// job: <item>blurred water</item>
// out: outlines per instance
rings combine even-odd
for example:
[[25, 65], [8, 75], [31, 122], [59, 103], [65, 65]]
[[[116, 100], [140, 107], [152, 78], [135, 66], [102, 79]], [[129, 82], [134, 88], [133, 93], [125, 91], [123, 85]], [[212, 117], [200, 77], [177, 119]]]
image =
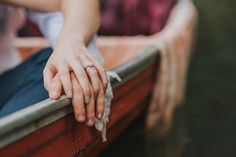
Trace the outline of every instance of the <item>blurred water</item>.
[[100, 155], [103, 157], [129, 157], [133, 156], [140, 157], [190, 157], [236, 157], [236, 36], [236, 0], [195, 0], [200, 14], [200, 22], [198, 43], [190, 69], [186, 102], [181, 110], [176, 113], [174, 123], [168, 137], [164, 139], [152, 140], [147, 141], [144, 137], [144, 131], [142, 127], [142, 122], [136, 122], [105, 151]]

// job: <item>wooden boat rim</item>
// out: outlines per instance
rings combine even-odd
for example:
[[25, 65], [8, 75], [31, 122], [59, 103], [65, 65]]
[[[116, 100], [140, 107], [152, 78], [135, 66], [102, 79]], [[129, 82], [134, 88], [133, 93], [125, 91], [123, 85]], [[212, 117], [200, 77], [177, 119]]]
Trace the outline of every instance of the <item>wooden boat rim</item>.
[[[2, 118], [0, 118], [0, 148], [3, 148], [19, 139], [24, 137], [35, 131], [48, 125], [54, 122], [59, 119], [64, 117], [73, 112], [72, 110], [71, 103], [70, 99], [69, 99], [64, 96], [62, 96], [59, 100], [55, 101], [56, 100], [50, 100], [48, 99], [33, 105]], [[121, 77], [122, 81], [120, 82], [113, 78], [111, 78], [111, 83], [114, 90], [119, 87], [128, 81], [136, 76], [145, 69], [149, 66], [155, 63], [160, 57], [159, 49], [155, 47], [149, 47], [144, 49], [142, 53], [120, 65], [112, 70], [118, 74]]]

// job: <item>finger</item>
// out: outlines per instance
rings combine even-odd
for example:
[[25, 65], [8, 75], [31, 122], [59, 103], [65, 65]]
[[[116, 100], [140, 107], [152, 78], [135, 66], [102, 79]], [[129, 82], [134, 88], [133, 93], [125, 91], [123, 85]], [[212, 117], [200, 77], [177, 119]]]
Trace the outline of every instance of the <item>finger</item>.
[[[95, 122], [95, 102], [94, 95], [92, 92], [91, 98], [89, 104], [86, 105], [86, 109], [87, 121], [87, 125], [89, 126], [93, 126]], [[92, 88], [91, 85], [90, 88]]]
[[62, 90], [62, 86], [59, 76], [59, 74], [56, 74], [52, 80], [49, 88], [49, 97], [52, 99], [57, 99], [61, 96]]
[[69, 66], [63, 65], [62, 64], [58, 70], [59, 76], [63, 86], [64, 91], [67, 97], [72, 98], [72, 87], [70, 75], [68, 67]]
[[83, 91], [74, 73], [72, 71], [71, 76], [73, 89], [73, 93], [72, 102], [73, 106], [76, 119], [79, 122], [84, 122], [86, 118], [85, 113], [84, 100], [83, 95]]
[[[108, 80], [105, 69], [103, 68], [94, 56], [90, 55], [88, 55], [88, 57], [94, 65], [96, 68], [102, 81], [104, 89], [106, 89], [107, 88]], [[105, 93], [105, 90], [104, 91]]]
[[100, 86], [99, 84], [100, 80], [100, 77], [99, 77], [96, 69], [92, 67], [88, 67], [86, 70], [88, 75], [93, 88], [94, 95], [95, 99], [97, 98]]
[[104, 89], [102, 84], [100, 81], [100, 86], [98, 96], [96, 100], [96, 115], [97, 119], [101, 119], [104, 113], [105, 106], [105, 102]]
[[43, 74], [44, 82], [44, 86], [47, 91], [49, 91], [50, 85], [53, 78], [57, 71], [56, 71], [55, 67], [51, 66], [52, 65], [47, 64], [44, 69]]
[[[95, 67], [87, 67], [85, 70], [87, 74], [92, 85], [95, 99], [96, 99], [99, 91], [100, 83], [99, 85], [100, 79], [100, 78], [97, 71]], [[93, 63], [89, 61], [85, 56], [81, 56], [81, 61], [84, 67], [88, 66], [86, 65], [90, 65]]]
[[93, 93], [91, 89], [90, 88], [90, 84], [87, 74], [84, 69], [82, 65], [81, 64], [80, 60], [76, 60], [76, 59], [71, 61], [71, 67], [73, 71], [74, 72], [77, 79], [83, 90], [85, 104], [89, 104], [92, 93]]

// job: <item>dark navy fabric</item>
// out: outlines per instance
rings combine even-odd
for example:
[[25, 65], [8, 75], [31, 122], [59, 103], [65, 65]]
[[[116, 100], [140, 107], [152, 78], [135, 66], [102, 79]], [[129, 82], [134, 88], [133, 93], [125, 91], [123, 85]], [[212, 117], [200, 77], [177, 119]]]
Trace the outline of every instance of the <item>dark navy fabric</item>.
[[1, 75], [0, 76], [0, 117], [1, 117], [16, 111], [31, 105], [46, 99], [48, 98], [48, 94], [46, 90], [44, 89], [43, 80], [43, 70], [52, 52], [52, 48], [47, 48], [37, 53], [15, 68]]

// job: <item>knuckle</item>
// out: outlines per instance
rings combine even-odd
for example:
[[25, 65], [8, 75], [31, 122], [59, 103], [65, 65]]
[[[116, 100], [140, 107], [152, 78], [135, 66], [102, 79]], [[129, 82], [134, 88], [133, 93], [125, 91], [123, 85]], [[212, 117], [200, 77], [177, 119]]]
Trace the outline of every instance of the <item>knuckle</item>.
[[94, 118], [95, 116], [95, 112], [94, 111], [92, 112], [87, 113], [87, 117], [90, 118]]
[[104, 103], [105, 101], [104, 97], [100, 97], [98, 100], [102, 107], [103, 106], [106, 104]]
[[61, 63], [60, 65], [60, 60], [56, 59], [55, 61], [51, 61], [50, 63], [51, 67], [52, 65], [56, 67], [60, 67]]
[[98, 107], [104, 107], [105, 105], [105, 99], [103, 98], [99, 98], [98, 101]]
[[84, 95], [87, 96], [91, 97], [92, 96], [91, 92], [89, 88], [85, 88], [84, 91]]
[[70, 86], [71, 81], [70, 80], [69, 76], [65, 74], [60, 74], [60, 78], [61, 80], [63, 85], [66, 86]]
[[74, 85], [73, 88], [74, 92], [78, 94], [80, 91], [80, 89], [78, 85]]
[[73, 103], [73, 106], [76, 113], [78, 113], [85, 112], [85, 110], [83, 104], [82, 106], [80, 102], [74, 99], [72, 103]]
[[95, 108], [95, 105], [93, 104], [89, 104], [88, 106], [87, 104], [86, 110], [88, 113], [93, 112], [94, 112]]
[[83, 97], [83, 96], [82, 92], [78, 92], [78, 93], [75, 92], [76, 95], [73, 97], [75, 97], [80, 101], [82, 101]]
[[91, 72], [93, 75], [97, 75], [98, 74], [96, 69], [92, 68], [91, 67]]
[[94, 93], [97, 94], [98, 94], [99, 90], [99, 86], [94, 86]]
[[104, 75], [106, 72], [104, 68], [101, 68], [101, 71]]
[[61, 78], [62, 77], [67, 77], [67, 72], [65, 71], [60, 71]]
[[[77, 104], [78, 108], [84, 108], [84, 104], [83, 104], [83, 95], [75, 93], [75, 94], [77, 94], [76, 96], [73, 97], [75, 98], [78, 103], [77, 103], [78, 105]], [[78, 95], [78, 96], [77, 96]]]
[[97, 72], [95, 70], [91, 70], [90, 74], [91, 73], [93, 75], [97, 75]]
[[85, 111], [84, 107], [79, 107], [78, 105], [76, 112], [79, 114], [84, 114], [85, 112]]

